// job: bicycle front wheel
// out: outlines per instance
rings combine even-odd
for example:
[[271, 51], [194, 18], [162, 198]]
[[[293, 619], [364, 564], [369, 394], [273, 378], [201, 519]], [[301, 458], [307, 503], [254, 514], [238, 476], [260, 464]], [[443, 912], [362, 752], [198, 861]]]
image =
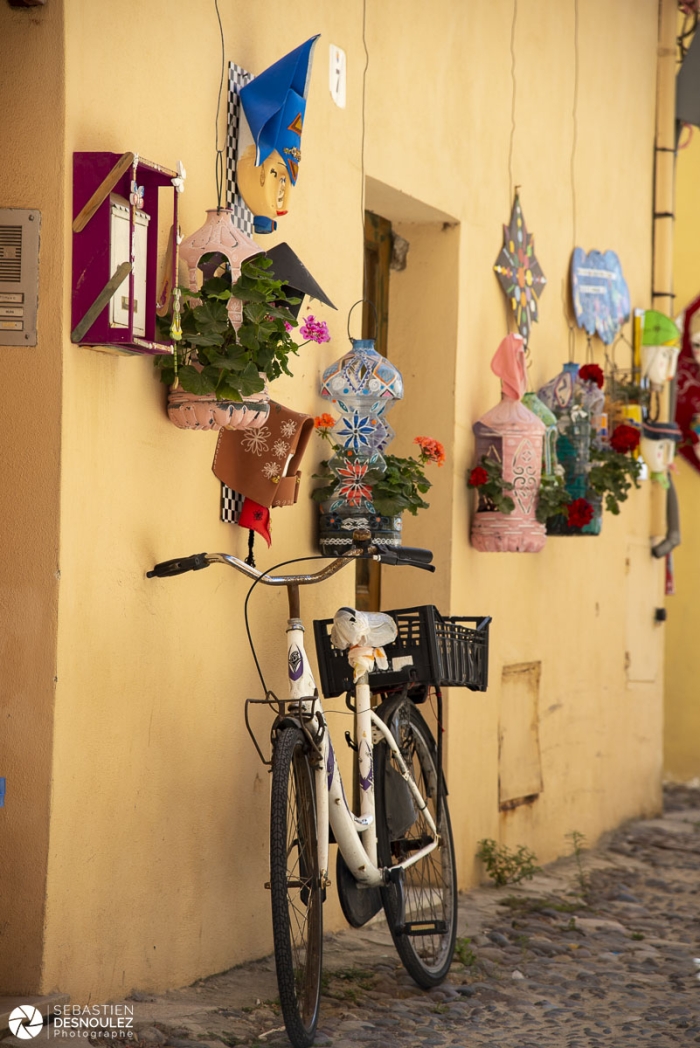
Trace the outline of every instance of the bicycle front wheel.
[[[389, 927], [398, 953], [405, 968], [419, 986], [428, 989], [441, 983], [449, 971], [453, 956], [457, 923], [457, 888], [454, 849], [446, 797], [443, 788], [439, 813], [437, 809], [438, 782], [436, 745], [429, 728], [411, 700], [407, 699], [389, 717], [388, 724], [410, 773], [427, 804], [438, 831], [440, 842], [437, 848], [406, 869], [404, 883], [404, 923], [402, 927], [400, 898], [397, 886], [391, 883], [382, 888], [382, 899]], [[375, 786], [377, 797], [377, 834], [380, 864], [389, 867], [408, 859], [433, 838], [424, 815], [418, 809], [401, 775], [398, 763], [386, 743], [379, 743], [375, 749]]]
[[270, 879], [275, 960], [281, 1007], [288, 1036], [295, 1048], [309, 1048], [313, 1043], [319, 1013], [322, 957], [322, 899], [318, 858], [314, 780], [305, 737], [300, 729], [286, 728], [278, 735], [273, 752], [272, 773], [270, 854]]

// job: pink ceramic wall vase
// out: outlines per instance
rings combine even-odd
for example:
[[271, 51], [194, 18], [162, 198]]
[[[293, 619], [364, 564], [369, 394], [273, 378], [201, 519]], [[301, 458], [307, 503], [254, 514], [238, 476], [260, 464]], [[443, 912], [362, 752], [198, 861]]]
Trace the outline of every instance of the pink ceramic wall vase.
[[515, 503], [515, 509], [509, 514], [495, 510], [480, 496], [471, 527], [471, 543], [477, 550], [485, 552], [539, 552], [546, 543], [546, 527], [537, 521], [535, 516], [540, 482], [545, 425], [520, 400], [526, 389], [526, 376], [523, 341], [519, 335], [512, 334], [503, 340], [492, 361], [492, 369], [502, 380], [502, 401], [474, 424], [473, 428], [476, 438], [476, 462], [480, 463], [482, 456], [500, 463], [504, 481], [511, 483], [514, 489], [508, 493]]

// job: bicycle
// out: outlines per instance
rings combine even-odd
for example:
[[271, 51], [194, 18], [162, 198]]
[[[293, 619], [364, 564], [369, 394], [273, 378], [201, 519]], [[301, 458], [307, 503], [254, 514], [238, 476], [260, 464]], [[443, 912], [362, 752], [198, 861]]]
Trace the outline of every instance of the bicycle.
[[[322, 906], [329, 884], [329, 843], [338, 843], [336, 869], [341, 906], [349, 923], [358, 928], [384, 907], [388, 926], [403, 965], [419, 986], [427, 989], [443, 982], [452, 962], [457, 924], [457, 885], [453, 844], [442, 763], [442, 684], [487, 689], [489, 617], [441, 617], [431, 605], [366, 616], [352, 609], [340, 608], [333, 620], [316, 620], [314, 628], [323, 692], [328, 698], [346, 692], [346, 703], [355, 715], [354, 740], [348, 731], [345, 738], [355, 755], [359, 800], [359, 816], [348, 805], [323, 708], [305, 651], [299, 586], [322, 582], [360, 557], [432, 570], [430, 550], [373, 545], [368, 532], [356, 531], [352, 548], [315, 574], [271, 576], [228, 554], [201, 554], [158, 563], [147, 577], [166, 577], [220, 563], [229, 565], [254, 580], [245, 603], [258, 583], [287, 588], [289, 604], [287, 643], [289, 698], [282, 700], [267, 690], [247, 626], [253, 656], [265, 690], [265, 698], [245, 701], [245, 724], [262, 761], [271, 767], [270, 872], [274, 951], [281, 1007], [288, 1036], [295, 1048], [312, 1046], [319, 1015], [322, 967]], [[250, 725], [249, 705], [266, 703], [276, 714], [271, 730], [272, 758], [267, 760]], [[437, 706], [438, 742], [416, 706], [427, 699], [430, 688], [434, 693]], [[354, 670], [331, 640], [347, 648]], [[382, 639], [387, 661], [378, 653], [377, 637]], [[372, 695], [382, 698], [373, 709]]]

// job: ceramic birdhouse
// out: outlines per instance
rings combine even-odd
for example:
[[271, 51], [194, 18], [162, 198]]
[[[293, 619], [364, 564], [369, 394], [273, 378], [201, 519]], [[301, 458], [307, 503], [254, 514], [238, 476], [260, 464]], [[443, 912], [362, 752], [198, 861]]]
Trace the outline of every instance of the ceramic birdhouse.
[[[231, 280], [234, 284], [240, 276], [242, 263], [248, 258], [261, 253], [261, 249], [252, 238], [234, 224], [232, 210], [222, 208], [207, 211], [207, 218], [203, 226], [194, 233], [184, 239], [179, 249], [180, 257], [187, 264], [190, 291], [198, 291], [197, 271], [200, 261], [205, 255], [215, 255], [216, 265], [228, 260], [231, 270]], [[237, 330], [241, 325], [243, 317], [241, 301], [233, 297], [228, 300], [227, 310], [230, 323]]]
[[503, 482], [513, 487], [507, 489], [514, 505], [512, 512], [506, 513], [496, 508], [487, 495], [477, 486], [478, 502], [471, 529], [471, 542], [476, 549], [485, 552], [539, 552], [546, 542], [545, 526], [536, 520], [536, 509], [541, 473], [546, 424], [523, 405], [522, 399], [526, 386], [524, 343], [521, 335], [511, 334], [502, 341], [492, 361], [491, 368], [501, 378], [502, 401], [478, 420], [473, 427], [476, 439], [476, 458], [479, 463], [482, 458], [500, 465]]

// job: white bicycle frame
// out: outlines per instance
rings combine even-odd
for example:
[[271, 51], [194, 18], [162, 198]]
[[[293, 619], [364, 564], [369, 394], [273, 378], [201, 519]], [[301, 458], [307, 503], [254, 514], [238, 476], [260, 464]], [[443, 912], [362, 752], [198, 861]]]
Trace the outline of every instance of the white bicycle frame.
[[[439, 839], [436, 826], [425, 799], [418, 788], [389, 728], [371, 708], [369, 682], [366, 674], [356, 683], [356, 739], [358, 751], [360, 794], [360, 815], [356, 817], [348, 805], [325, 714], [304, 646], [304, 627], [302, 621], [292, 613], [287, 626], [287, 659], [290, 702], [311, 725], [316, 721], [321, 758], [315, 771], [318, 855], [322, 887], [329, 883], [329, 825], [345, 862], [357, 882], [367, 887], [375, 887], [386, 883], [385, 870], [378, 866], [374, 780], [373, 744], [383, 738], [393, 753], [400, 772], [434, 839], [406, 859], [392, 866], [392, 870], [408, 868], [438, 847]], [[204, 554], [207, 563], [223, 563], [264, 584], [287, 587], [289, 595], [300, 585], [324, 581], [361, 554], [359, 550], [334, 561], [316, 575], [271, 576], [228, 554]]]
[[314, 714], [322, 730], [319, 742], [322, 758], [315, 770], [319, 870], [323, 887], [328, 883], [329, 841], [329, 824], [347, 867], [359, 883], [368, 887], [380, 886], [385, 883], [384, 871], [378, 866], [374, 780], [373, 744], [381, 735], [393, 753], [400, 771], [433, 836], [433, 840], [408, 858], [392, 867], [406, 869], [434, 850], [439, 842], [436, 825], [425, 800], [410, 773], [395, 739], [388, 727], [371, 708], [368, 675], [361, 676], [355, 687], [356, 719], [356, 736], [360, 791], [360, 816], [355, 816], [348, 805], [326, 718], [304, 647], [304, 628], [300, 618], [289, 618], [287, 629], [287, 656], [290, 700], [298, 705], [304, 715]]

